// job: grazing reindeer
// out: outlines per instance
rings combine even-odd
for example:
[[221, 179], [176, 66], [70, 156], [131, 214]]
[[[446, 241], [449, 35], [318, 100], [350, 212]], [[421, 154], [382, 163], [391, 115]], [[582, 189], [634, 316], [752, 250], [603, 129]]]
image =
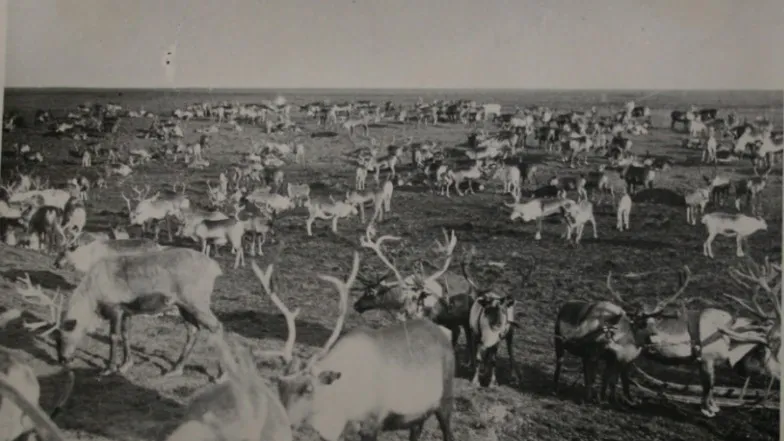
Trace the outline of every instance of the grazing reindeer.
[[[428, 320], [417, 319], [376, 330], [360, 328], [351, 331], [339, 338], [348, 308], [349, 291], [356, 278], [359, 266], [359, 256], [355, 253], [351, 274], [345, 283], [333, 277], [319, 276], [336, 286], [340, 295], [340, 315], [333, 331], [323, 348], [306, 363], [296, 359], [289, 365], [285, 376], [278, 378], [279, 393], [293, 428], [307, 422], [325, 441], [339, 441], [348, 422], [361, 423], [360, 433], [363, 439], [375, 440], [381, 431], [409, 429], [411, 440], [419, 441], [425, 421], [431, 414], [437, 417], [444, 441], [454, 440], [450, 425], [453, 402], [453, 385], [455, 362], [448, 331]], [[268, 293], [272, 293], [269, 281], [272, 266], [264, 273], [253, 264], [255, 273]], [[286, 316], [290, 331], [290, 342], [294, 342], [294, 314], [280, 306]], [[362, 357], [363, 363], [355, 363], [357, 356]]]
[[742, 248], [742, 244], [747, 241], [749, 236], [758, 231], [767, 231], [768, 227], [766, 221], [760, 217], [753, 217], [740, 213], [732, 214], [721, 212], [714, 212], [703, 215], [701, 223], [706, 226], [708, 236], [703, 246], [703, 254], [707, 257], [713, 258], [712, 243], [718, 235], [736, 238], [736, 257], [742, 257], [745, 255]]
[[685, 195], [686, 211], [686, 219], [688, 224], [692, 225], [696, 225], [698, 217], [703, 214], [706, 206], [710, 199], [711, 192], [709, 187], [699, 188]]
[[521, 169], [516, 165], [506, 165], [496, 169], [493, 178], [501, 180], [504, 187], [504, 194], [512, 194], [516, 199], [520, 198], [522, 186]]
[[391, 209], [391, 200], [394, 188], [392, 182], [387, 180], [384, 185], [374, 191], [351, 191], [346, 193], [345, 203], [359, 208], [360, 219], [363, 224], [365, 221], [365, 203], [373, 202], [374, 212], [371, 222], [378, 221], [383, 221], [384, 212], [390, 213]]
[[59, 413], [72, 392], [75, 380], [73, 371], [68, 370], [68, 383], [62, 396], [53, 410], [48, 415], [39, 407], [40, 389], [40, 384], [32, 368], [21, 361], [10, 351], [0, 346], [0, 425], [3, 429], [0, 433], [0, 441], [9, 441], [27, 439], [24, 435], [43, 430], [39, 435], [44, 439], [55, 441], [64, 441], [65, 437], [60, 430], [52, 420]]
[[[223, 273], [217, 262], [193, 250], [182, 248], [170, 248], [159, 251], [129, 255], [118, 255], [105, 257], [92, 265], [68, 299], [67, 308], [62, 316], [55, 324], [60, 331], [57, 339], [58, 359], [61, 364], [69, 365], [75, 355], [77, 348], [87, 334], [98, 325], [102, 318], [110, 320], [111, 340], [108, 365], [102, 374], [125, 372], [132, 366], [129, 335], [131, 315], [157, 315], [175, 305], [186, 323], [187, 338], [180, 356], [166, 376], [181, 375], [195, 344], [197, 331], [203, 329], [215, 334], [222, 333], [222, 325], [210, 310], [210, 299], [215, 279]], [[32, 292], [41, 296], [40, 288], [28, 283], [27, 289], [19, 290], [24, 297]], [[123, 363], [117, 366], [115, 356], [119, 342], [123, 342]]]
[[618, 231], [629, 231], [629, 224], [630, 214], [632, 207], [632, 200], [630, 194], [624, 193], [620, 199], [617, 208], [617, 214], [616, 212], [617, 222], [616, 227]]
[[[455, 190], [459, 196], [463, 196], [465, 194], [460, 190], [460, 186], [464, 181], [469, 183], [467, 191], [474, 195], [473, 185], [474, 181], [481, 179], [485, 176], [481, 160], [475, 160], [469, 168], [453, 169], [448, 169], [446, 173], [449, 179], [450, 183], [454, 185]], [[448, 186], [446, 196], [449, 197]]]
[[310, 199], [303, 204], [308, 210], [308, 218], [306, 221], [306, 227], [308, 236], [312, 236], [312, 224], [317, 219], [328, 220], [332, 221], [331, 231], [337, 235], [337, 223], [339, 219], [345, 218], [358, 215], [358, 211], [356, 206], [347, 203], [343, 201], [335, 201], [330, 198], [330, 201], [314, 199]]
[[110, 256], [144, 253], [155, 251], [159, 251], [163, 249], [159, 244], [149, 239], [96, 239], [87, 244], [80, 245], [78, 239], [74, 239], [71, 243], [67, 244], [54, 261], [54, 267], [58, 269], [63, 268], [68, 264], [72, 265], [76, 271], [83, 273], [87, 273], [96, 262]]
[[[474, 372], [472, 383], [475, 387], [479, 385], [479, 375], [483, 367], [488, 367], [491, 371], [490, 387], [497, 387], [496, 368], [496, 358], [499, 344], [502, 340], [506, 342], [513, 378], [518, 374], [513, 353], [513, 327], [517, 326], [514, 309], [516, 302], [513, 296], [500, 294], [490, 289], [478, 287], [469, 274], [468, 265], [464, 263], [462, 267], [464, 276], [471, 286], [473, 295], [476, 299], [471, 307], [469, 318], [472, 342], [468, 347], [473, 351], [472, 357]], [[524, 276], [521, 282], [521, 286], [527, 283], [536, 266], [532, 265], [527, 275]]]
[[597, 232], [595, 219], [593, 209], [593, 204], [585, 198], [579, 202], [561, 206], [561, 212], [566, 222], [567, 227], [564, 236], [568, 242], [571, 241], [572, 233], [576, 233], [574, 243], [579, 244], [583, 234], [584, 228], [586, 223], [590, 222], [593, 230], [593, 238], [597, 239]]
[[535, 220], [537, 223], [537, 230], [535, 236], [535, 240], [540, 240], [543, 220], [545, 218], [561, 212], [561, 208], [566, 205], [574, 204], [575, 202], [569, 199], [562, 198], [556, 199], [535, 198], [524, 203], [520, 203], [516, 201], [512, 204], [504, 203], [505, 206], [512, 209], [510, 217], [510, 221], [514, 221], [519, 218], [524, 222], [529, 222]]

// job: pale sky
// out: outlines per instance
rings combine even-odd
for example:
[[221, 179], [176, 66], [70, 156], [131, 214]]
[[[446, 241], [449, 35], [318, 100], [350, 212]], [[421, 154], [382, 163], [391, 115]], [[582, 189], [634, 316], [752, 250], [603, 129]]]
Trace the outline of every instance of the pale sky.
[[[779, 0], [236, 0], [9, 0], [6, 66], [7, 87], [84, 87], [379, 88], [506, 88], [781, 89], [784, 76], [784, 55], [776, 47], [781, 42], [784, 2]], [[163, 62], [164, 52], [175, 43], [173, 81], [168, 81]]]

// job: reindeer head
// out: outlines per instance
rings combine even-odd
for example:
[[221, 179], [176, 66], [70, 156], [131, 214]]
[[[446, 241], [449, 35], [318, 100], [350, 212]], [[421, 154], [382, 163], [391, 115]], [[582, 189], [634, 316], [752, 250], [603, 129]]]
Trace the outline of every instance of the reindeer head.
[[327, 387], [341, 378], [341, 372], [321, 369], [319, 363], [330, 351], [340, 335], [343, 327], [348, 309], [348, 300], [349, 292], [356, 278], [359, 268], [359, 255], [355, 251], [351, 273], [345, 282], [331, 276], [319, 275], [319, 279], [332, 283], [338, 290], [340, 299], [339, 304], [339, 316], [332, 333], [323, 347], [305, 363], [293, 353], [296, 336], [295, 320], [299, 313], [298, 308], [293, 311], [289, 310], [276, 294], [271, 283], [271, 275], [274, 265], [269, 265], [266, 271], [262, 271], [256, 264], [252, 263], [254, 273], [261, 283], [264, 290], [285, 317], [288, 329], [288, 337], [282, 351], [270, 353], [283, 359], [286, 365], [284, 375], [277, 377], [278, 390], [281, 401], [286, 410], [292, 425], [296, 427], [311, 414], [314, 398], [322, 388]]
[[[437, 281], [448, 269], [452, 259], [452, 255], [457, 239], [453, 232], [449, 235], [444, 231], [445, 240], [443, 244], [436, 240], [436, 252], [445, 254], [446, 258], [443, 266], [431, 265], [439, 269], [434, 273], [426, 275], [422, 269], [417, 273], [404, 277], [395, 265], [381, 252], [380, 245], [387, 240], [400, 240], [400, 238], [392, 236], [382, 236], [373, 242], [370, 227], [364, 236], [360, 238], [360, 243], [363, 247], [372, 249], [388, 268], [389, 272], [376, 280], [366, 284], [366, 292], [355, 305], [355, 309], [361, 309], [366, 310], [384, 308], [398, 308], [401, 313], [400, 318], [411, 318], [421, 316], [421, 311], [417, 307], [426, 296], [443, 297], [443, 289]], [[388, 278], [393, 275], [396, 280], [387, 282]]]
[[[606, 285], [614, 300], [625, 310], [629, 317], [636, 340], [640, 342], [647, 342], [659, 332], [657, 326], [662, 319], [671, 319], [683, 316], [682, 308], [673, 313], [671, 307], [674, 301], [681, 296], [690, 282], [691, 274], [688, 266], [684, 266], [682, 274], [680, 277], [681, 284], [674, 294], [659, 302], [651, 309], [646, 305], [640, 308], [625, 301], [621, 295], [612, 287], [612, 272], [608, 273], [606, 281]], [[632, 278], [632, 275], [627, 275], [627, 278]]]

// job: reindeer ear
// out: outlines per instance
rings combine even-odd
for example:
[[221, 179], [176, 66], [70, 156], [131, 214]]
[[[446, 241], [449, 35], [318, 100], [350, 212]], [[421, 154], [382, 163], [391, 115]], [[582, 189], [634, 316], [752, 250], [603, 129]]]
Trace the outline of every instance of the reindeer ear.
[[318, 379], [321, 384], [326, 385], [330, 385], [336, 381], [341, 378], [342, 374], [340, 372], [330, 371], [323, 371], [318, 374]]

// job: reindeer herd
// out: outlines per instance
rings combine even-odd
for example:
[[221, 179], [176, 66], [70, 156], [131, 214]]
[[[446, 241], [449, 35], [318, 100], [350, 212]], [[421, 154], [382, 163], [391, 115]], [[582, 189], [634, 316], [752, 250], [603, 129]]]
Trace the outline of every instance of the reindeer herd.
[[[496, 367], [499, 347], [505, 341], [513, 378], [519, 376], [512, 344], [518, 323], [515, 295], [476, 282], [470, 272], [477, 253], [469, 246], [457, 260], [457, 237], [452, 230], [434, 247], [444, 262], [406, 274], [381, 246], [401, 239], [378, 231], [388, 222], [396, 190], [420, 185], [447, 198], [485, 191], [490, 182], [498, 181], [513, 201], [503, 203], [511, 221], [536, 222], [534, 240], [541, 240], [546, 218], [556, 217], [566, 226], [562, 238], [579, 245], [588, 223], [597, 239], [596, 207], [607, 202], [615, 208], [617, 231], [629, 232], [633, 203], [656, 191], [656, 180], [674, 164], [672, 158], [633, 155], [633, 137], [645, 136], [653, 129], [650, 109], [629, 102], [617, 113], [601, 117], [597, 109], [560, 113], [540, 106], [502, 114], [500, 105], [461, 100], [403, 107], [390, 103], [311, 103], [298, 108], [321, 127], [343, 127], [355, 149], [345, 159], [354, 166], [353, 185], [341, 199], [316, 193], [308, 182], [285, 182], [286, 163], [305, 164], [308, 151], [298, 137], [301, 127], [291, 121], [292, 106], [284, 102], [197, 104], [173, 111], [168, 122], [147, 111], [125, 111], [119, 104], [81, 106], [58, 122], [46, 111], [36, 113], [35, 124], [49, 123], [56, 136], [71, 136], [75, 142], [72, 153], [84, 171], [57, 188], [27, 169], [48, 159], [25, 144], [8, 150], [17, 163], [14, 180], [3, 187], [0, 211], [3, 242], [54, 254], [54, 268], [74, 267], [81, 278], [73, 293], [49, 296], [27, 276], [16, 291], [25, 302], [49, 308], [50, 320], [24, 324], [30, 331], [54, 337], [58, 360], [71, 375], [61, 400], [49, 417], [38, 407], [39, 385], [30, 368], [6, 350], [0, 352], [0, 393], [12, 399], [0, 401], [0, 420], [14, 429], [2, 441], [36, 429], [64, 439], [51, 418], [61, 409], [73, 387], [72, 361], [84, 338], [105, 320], [110, 324], [110, 357], [101, 375], [123, 374], [133, 367], [129, 339], [132, 316], [170, 314], [181, 317], [188, 334], [181, 353], [166, 376], [180, 376], [202, 331], [221, 356], [215, 381], [195, 395], [183, 420], [166, 440], [209, 439], [293, 439], [292, 428], [308, 424], [325, 440], [340, 440], [348, 423], [360, 423], [362, 439], [375, 439], [381, 431], [409, 429], [411, 441], [420, 438], [426, 420], [435, 415], [444, 440], [454, 440], [451, 424], [456, 370], [463, 359], [472, 370], [472, 386], [497, 385]], [[633, 372], [660, 388], [688, 389], [660, 381], [634, 365], [640, 357], [664, 363], [699, 366], [702, 414], [710, 418], [718, 414], [717, 394], [730, 406], [743, 404], [752, 373], [780, 379], [781, 265], [767, 259], [727, 271], [745, 297], [726, 295], [753, 318], [716, 307], [695, 308], [681, 299], [694, 275], [684, 266], [676, 292], [650, 309], [627, 302], [612, 285], [613, 274], [607, 274], [608, 301], [569, 300], [560, 306], [555, 321], [555, 389], [559, 384], [565, 353], [582, 358], [586, 401], [593, 400], [593, 381], [603, 361], [600, 398], [619, 402], [614, 389], [620, 377], [626, 404], [632, 404]], [[288, 334], [283, 350], [262, 355], [281, 361], [280, 374], [271, 379], [262, 378], [248, 349], [234, 343], [210, 307], [215, 281], [225, 273], [213, 256], [228, 244], [234, 257], [233, 269], [245, 266], [245, 252], [259, 256], [280, 220], [299, 211], [306, 213], [303, 233], [312, 236], [315, 221], [329, 221], [332, 233], [338, 233], [338, 221], [358, 217], [365, 229], [355, 245], [370, 250], [389, 271], [375, 276], [359, 274], [360, 255], [355, 251], [347, 280], [318, 275], [339, 291], [339, 317], [324, 347], [305, 362], [295, 355], [297, 309], [289, 310], [272, 279], [273, 263], [264, 270], [250, 262], [261, 289], [287, 320]], [[705, 185], [674, 197], [686, 210], [686, 224], [706, 226], [703, 254], [713, 259], [712, 243], [718, 235], [736, 237], [738, 257], [743, 257], [748, 237], [769, 227], [760, 215], [760, 199], [782, 150], [781, 135], [768, 121], [738, 121], [733, 113], [719, 120], [716, 109], [672, 111], [671, 129], [679, 122], [689, 129], [683, 146], [703, 148], [702, 162], [714, 165], [714, 176], [702, 175]], [[242, 158], [219, 173], [216, 184], [173, 178], [171, 188], [130, 186], [132, 193], [120, 192], [128, 218], [104, 232], [86, 232], [90, 191], [124, 183], [152, 161], [194, 169], [210, 168], [210, 137], [227, 127], [238, 133], [241, 123], [290, 140], [255, 142]], [[368, 132], [381, 122], [472, 125], [465, 144], [452, 148], [433, 141], [380, 142]], [[78, 145], [85, 136], [103, 133], [113, 137], [125, 118], [152, 118], [151, 127], [137, 136], [160, 140], [153, 148], [127, 148]], [[362, 291], [352, 308], [360, 314], [371, 310], [391, 311], [396, 323], [377, 329], [357, 328], [343, 333], [351, 290]], [[550, 176], [539, 186], [543, 164], [528, 160], [527, 152], [536, 147], [570, 170], [600, 156], [608, 163], [581, 172]], [[715, 367], [727, 363], [748, 380], [739, 395], [715, 386]], [[734, 180], [719, 173], [715, 164], [744, 158], [749, 156], [756, 176]], [[195, 144], [183, 143], [189, 120], [212, 119]], [[532, 261], [520, 270], [519, 290], [523, 290], [538, 266]], [[15, 131], [22, 117], [13, 114], [4, 116], [4, 130]], [[368, 145], [358, 145], [355, 129], [362, 128]], [[462, 332], [468, 353], [463, 357], [457, 344]], [[160, 229], [165, 223], [168, 242], [161, 244]], [[142, 235], [132, 239], [127, 231], [139, 228]], [[88, 174], [99, 161], [104, 171]], [[498, 126], [498, 133], [487, 133], [488, 124]], [[459, 259], [460, 274], [449, 268]], [[375, 185], [368, 190], [367, 177], [372, 175]], [[640, 278], [631, 272], [619, 278]], [[729, 139], [729, 150], [718, 148]], [[735, 211], [717, 211], [727, 205]]]

